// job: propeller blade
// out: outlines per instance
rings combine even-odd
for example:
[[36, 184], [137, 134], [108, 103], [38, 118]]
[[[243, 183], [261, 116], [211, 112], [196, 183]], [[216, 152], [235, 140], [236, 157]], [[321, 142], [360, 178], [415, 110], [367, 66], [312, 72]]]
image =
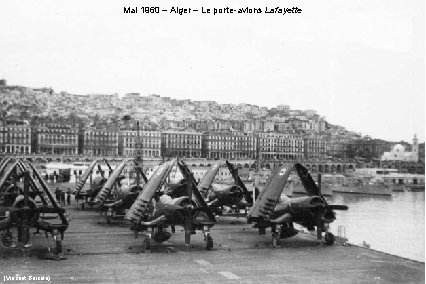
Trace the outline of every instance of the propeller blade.
[[310, 196], [315, 196], [313, 195], [321, 196], [318, 187], [314, 181], [308, 170], [302, 165], [300, 163], [296, 163], [294, 166], [301, 181], [309, 197]]
[[305, 209], [303, 208], [311, 209], [320, 208], [324, 208], [328, 205], [322, 203], [308, 204], [293, 203], [292, 202], [291, 207], [296, 209], [298, 208]]
[[332, 210], [348, 210], [348, 206], [344, 205], [327, 205], [329, 209], [330, 208]]
[[145, 185], [148, 181], [148, 179], [143, 171], [142, 167], [138, 166], [136, 168], [139, 172], [141, 176], [145, 183]]
[[97, 165], [98, 169], [98, 170], [102, 178], [104, 178], [104, 172], [99, 164]]
[[238, 174], [238, 169], [236, 168], [230, 163], [226, 159], [226, 164], [234, 180], [236, 186], [237, 186], [242, 189], [243, 193], [245, 198], [248, 203], [253, 203], [253, 198], [250, 194], [245, 185], [241, 179]]
[[109, 169], [110, 173], [113, 171], [110, 165], [106, 159], [104, 159], [104, 161]]

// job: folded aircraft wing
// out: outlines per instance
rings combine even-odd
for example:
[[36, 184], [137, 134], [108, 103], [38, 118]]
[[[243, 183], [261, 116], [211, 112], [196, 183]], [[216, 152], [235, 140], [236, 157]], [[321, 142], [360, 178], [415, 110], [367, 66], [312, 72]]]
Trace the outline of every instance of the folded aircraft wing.
[[310, 196], [316, 196], [320, 195], [320, 193], [317, 185], [313, 179], [309, 172], [304, 166], [297, 162], [294, 166], [303, 185], [309, 197]]
[[3, 187], [4, 183], [14, 174], [15, 168], [17, 168], [19, 164], [19, 163], [18, 159], [5, 173], [1, 178], [0, 181], [0, 188]]
[[92, 161], [92, 162], [80, 178], [79, 182], [76, 185], [75, 192], [79, 193], [82, 189], [88, 178], [92, 172], [95, 166], [101, 159], [96, 159]]
[[258, 198], [250, 210], [248, 214], [248, 218], [268, 218], [273, 211], [278, 201], [293, 168], [294, 167], [282, 166], [275, 171], [268, 180], [268, 181], [263, 190], [259, 195]]
[[143, 191], [141, 192], [136, 200], [128, 211], [126, 215], [126, 219], [128, 219], [136, 223], [140, 222], [153, 197], [155, 193], [164, 183], [171, 169], [175, 162], [175, 160], [165, 163], [157, 168], [154, 172], [145, 186]]
[[117, 166], [109, 177], [96, 197], [95, 202], [98, 203], [103, 203], [106, 198], [110, 192], [114, 184], [124, 168], [129, 161], [134, 160], [133, 158], [126, 158]]
[[203, 176], [199, 184], [198, 183], [198, 187], [200, 190], [204, 190], [206, 191], [210, 189], [211, 185], [217, 174], [220, 168], [221, 162], [219, 161], [212, 165]]
[[4, 158], [1, 163], [0, 166], [0, 175], [1, 175], [3, 171], [9, 162], [12, 158], [10, 157], [6, 157], [8, 158]]

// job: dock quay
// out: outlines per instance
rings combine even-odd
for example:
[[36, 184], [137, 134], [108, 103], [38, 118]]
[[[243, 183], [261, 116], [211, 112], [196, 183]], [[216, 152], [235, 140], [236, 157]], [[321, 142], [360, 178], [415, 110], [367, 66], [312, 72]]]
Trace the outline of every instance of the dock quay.
[[136, 239], [128, 224], [121, 220], [117, 220], [110, 225], [106, 225], [105, 220], [99, 213], [93, 210], [81, 210], [74, 204], [65, 207], [71, 216], [70, 228], [66, 231], [63, 244], [66, 260], [56, 261], [42, 259], [48, 247], [52, 247], [52, 238], [47, 239], [42, 235], [32, 236], [32, 247], [23, 249], [2, 249], [0, 260], [0, 276], [2, 281], [9, 276], [27, 277], [23, 282], [34, 283], [28, 280], [28, 276], [49, 277], [51, 283], [222, 283], [425, 283], [425, 267], [423, 263], [359, 247], [336, 242], [332, 247], [319, 243], [313, 235], [300, 233], [294, 237], [281, 241], [281, 246], [274, 248], [271, 243], [271, 237], [268, 230], [267, 235], [259, 235], [252, 225], [246, 223], [244, 218], [221, 217], [211, 231], [215, 247], [210, 251], [205, 250], [201, 233], [192, 236], [190, 247], [184, 246], [184, 233], [177, 227], [176, 232], [168, 242], [161, 244], [153, 244], [150, 252], [142, 252], [143, 235]]

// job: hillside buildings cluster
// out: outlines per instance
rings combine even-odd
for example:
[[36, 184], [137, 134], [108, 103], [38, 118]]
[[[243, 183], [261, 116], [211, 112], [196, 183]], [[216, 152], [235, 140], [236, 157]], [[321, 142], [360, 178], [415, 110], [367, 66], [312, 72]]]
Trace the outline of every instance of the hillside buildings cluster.
[[[8, 86], [5, 80], [0, 80], [0, 105], [1, 109], [0, 146], [3, 153], [25, 153], [74, 155], [134, 156], [138, 154], [146, 158], [188, 157], [216, 159], [304, 160], [338, 159], [342, 160], [360, 157], [371, 159], [381, 159], [385, 152], [392, 152], [392, 148], [396, 143], [362, 136], [341, 126], [330, 124], [314, 110], [293, 110], [285, 104], [270, 108], [247, 104], [219, 104], [213, 101], [178, 100], [156, 95], [142, 96], [138, 93], [130, 93], [121, 98], [116, 94], [109, 95], [101, 94], [76, 95], [63, 92], [57, 93], [50, 88], [30, 88], [19, 86]], [[399, 142], [408, 152], [412, 147], [409, 143]], [[416, 150], [421, 151], [421, 143]]]

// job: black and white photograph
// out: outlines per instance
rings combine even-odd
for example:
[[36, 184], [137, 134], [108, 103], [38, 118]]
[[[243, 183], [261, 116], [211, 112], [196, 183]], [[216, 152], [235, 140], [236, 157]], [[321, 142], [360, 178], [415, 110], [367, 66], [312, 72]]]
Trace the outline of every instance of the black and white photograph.
[[412, 0], [321, 0], [214, 0], [73, 0], [1, 0], [0, 13], [0, 283], [396, 283], [425, 283], [425, 2]]

